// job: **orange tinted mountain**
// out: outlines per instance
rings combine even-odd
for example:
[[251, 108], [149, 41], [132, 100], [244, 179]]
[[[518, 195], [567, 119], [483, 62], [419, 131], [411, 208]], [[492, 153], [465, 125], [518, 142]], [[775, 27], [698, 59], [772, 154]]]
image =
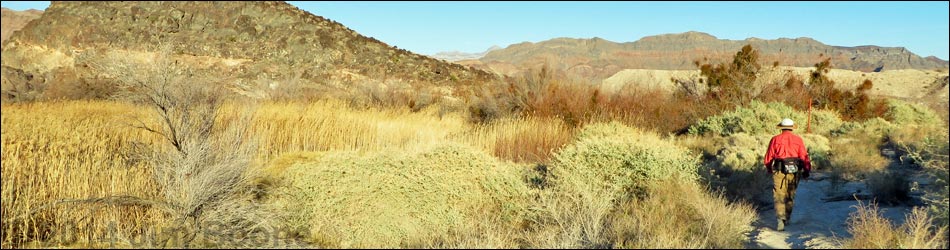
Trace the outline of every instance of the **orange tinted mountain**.
[[23, 11], [18, 11], [2, 8], [0, 11], [0, 32], [0, 42], [7, 40], [13, 33], [15, 31], [19, 30], [25, 26], [28, 22], [40, 17], [43, 12], [39, 10], [32, 9]]
[[[720, 39], [706, 33], [692, 31], [678, 34], [667, 34], [645, 37], [633, 42], [618, 43], [599, 38], [586, 39], [558, 38], [536, 43], [526, 42], [512, 45], [502, 49], [491, 51], [479, 60], [482, 68], [508, 68], [512, 65], [522, 68], [545, 64], [565, 70], [576, 75], [592, 77], [607, 77], [623, 69], [655, 69], [674, 70], [697, 69], [693, 62], [707, 57], [712, 61], [728, 61], [743, 45], [750, 44], [761, 52], [760, 63], [770, 65], [776, 61], [785, 66], [810, 67], [820, 61], [819, 55], [830, 56], [835, 68], [867, 72], [898, 69], [946, 69], [949, 62], [933, 57], [922, 58], [902, 47], [861, 46], [849, 47], [827, 45], [810, 38], [804, 37], [792, 39], [784, 38], [769, 40], [750, 38], [743, 40], [730, 40]], [[476, 66], [470, 60], [465, 64]]]

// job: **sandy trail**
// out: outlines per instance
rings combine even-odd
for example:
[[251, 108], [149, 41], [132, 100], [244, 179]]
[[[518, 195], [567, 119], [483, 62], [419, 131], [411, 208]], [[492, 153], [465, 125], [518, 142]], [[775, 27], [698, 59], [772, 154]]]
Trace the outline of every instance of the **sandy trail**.
[[[850, 238], [851, 236], [847, 231], [847, 220], [850, 214], [856, 211], [856, 205], [860, 204], [854, 199], [842, 201], [827, 202], [821, 199], [826, 197], [854, 194], [868, 194], [864, 183], [858, 182], [845, 183], [831, 192], [831, 182], [822, 173], [814, 173], [811, 179], [801, 182], [797, 191], [794, 208], [789, 225], [785, 226], [785, 231], [775, 231], [776, 219], [774, 209], [760, 211], [758, 220], [753, 223], [754, 230], [749, 234], [750, 242], [747, 248], [758, 249], [819, 249], [840, 248], [840, 244], [835, 238]], [[904, 215], [910, 211], [909, 206], [890, 206], [880, 205], [881, 214], [897, 225], [903, 224]], [[862, 203], [867, 204], [867, 200]]]

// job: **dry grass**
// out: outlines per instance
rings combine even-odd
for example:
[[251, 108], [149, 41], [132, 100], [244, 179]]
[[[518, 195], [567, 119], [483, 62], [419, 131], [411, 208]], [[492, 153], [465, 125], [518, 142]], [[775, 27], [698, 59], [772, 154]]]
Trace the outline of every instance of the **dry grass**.
[[[460, 136], [472, 127], [462, 118], [461, 114], [451, 114], [441, 117], [435, 114], [439, 111], [433, 107], [417, 112], [407, 109], [364, 109], [360, 110], [348, 108], [345, 103], [334, 101], [321, 101], [312, 103], [265, 103], [259, 107], [252, 125], [252, 133], [260, 138], [259, 144], [262, 162], [266, 162], [285, 152], [341, 150], [357, 150], [370, 151], [394, 147], [403, 147], [416, 143], [441, 141]], [[472, 139], [471, 143], [482, 143]]]
[[742, 248], [746, 238], [745, 234], [753, 228], [749, 225], [756, 220], [756, 213], [752, 206], [744, 203], [729, 204], [721, 194], [712, 194], [695, 183], [666, 181], [653, 185], [650, 190], [650, 196], [644, 200], [636, 200], [621, 205], [620, 209], [611, 216], [608, 236], [617, 248], [678, 248], [682, 249], [709, 248]]
[[858, 180], [862, 179], [872, 172], [884, 170], [891, 161], [881, 155], [881, 149], [886, 137], [893, 131], [896, 126], [881, 118], [874, 118], [860, 123], [854, 122], [843, 123], [840, 127], [832, 132], [829, 145], [830, 149], [828, 158], [832, 174], [848, 180]]
[[573, 136], [574, 130], [558, 119], [528, 117], [517, 119], [503, 119], [494, 121], [487, 125], [478, 127], [475, 132], [479, 137], [488, 140], [494, 137], [493, 150], [494, 155], [500, 158], [518, 162], [537, 163], [548, 163], [554, 151], [560, 148], [569, 142]]
[[419, 144], [453, 141], [483, 149], [497, 157], [518, 162], [547, 162], [554, 150], [568, 143], [574, 131], [558, 119], [529, 117], [513, 119], [499, 119], [483, 124], [469, 124], [462, 113], [441, 114], [438, 107], [429, 107], [415, 112], [408, 108], [370, 109], [353, 109], [338, 101], [320, 101], [312, 103], [269, 103], [261, 105], [253, 125], [253, 132], [260, 137], [261, 162], [266, 162], [285, 152], [303, 152], [341, 150], [375, 151], [390, 148], [404, 148]]
[[[324, 246], [365, 245], [395, 247], [534, 247], [607, 246], [617, 243], [605, 236], [612, 230], [605, 222], [617, 208], [613, 201], [592, 195], [583, 196], [603, 203], [592, 203], [559, 195], [545, 196], [548, 201], [491, 202], [482, 196], [463, 196], [483, 189], [464, 186], [479, 182], [494, 188], [508, 187], [527, 188], [524, 173], [529, 166], [502, 162], [494, 158], [524, 163], [553, 162], [554, 155], [577, 138], [574, 131], [559, 119], [532, 117], [499, 120], [481, 125], [468, 123], [464, 113], [440, 114], [437, 106], [415, 111], [408, 109], [354, 109], [333, 100], [312, 103], [265, 103], [256, 108], [246, 136], [259, 141], [254, 161], [268, 166], [257, 181], [263, 192], [258, 198], [281, 196], [289, 199], [286, 193], [278, 192], [288, 173], [299, 171], [298, 179], [316, 173], [303, 171], [294, 162], [327, 162], [323, 166], [347, 166], [361, 162], [366, 166], [390, 167], [392, 179], [412, 172], [419, 176], [402, 195], [383, 195], [395, 200], [442, 189], [447, 195], [435, 195], [456, 201], [396, 202], [391, 204], [434, 204], [439, 212], [426, 212], [410, 207], [390, 213], [405, 222], [421, 231], [403, 231], [392, 235], [416, 235], [405, 241], [382, 241], [372, 244], [356, 244], [363, 234], [351, 235], [325, 226], [314, 229], [285, 228], [284, 237], [310, 236], [311, 243]], [[175, 236], [169, 231], [159, 232], [174, 223], [174, 219], [153, 204], [122, 202], [117, 198], [106, 206], [99, 203], [65, 204], [36, 209], [57, 200], [126, 196], [162, 200], [162, 194], [145, 159], [131, 157], [138, 146], [163, 144], [163, 138], [124, 125], [131, 117], [146, 114], [147, 109], [123, 103], [103, 101], [73, 101], [3, 105], [3, 169], [3, 247], [44, 246], [103, 246], [110, 224], [118, 226], [118, 246], [150, 246], [174, 245]], [[644, 159], [663, 162], [669, 154], [682, 155], [679, 146], [665, 151], [651, 147], [673, 142], [633, 128], [619, 129], [579, 135], [643, 148], [641, 154], [627, 160]], [[373, 187], [367, 178], [386, 171], [341, 170], [348, 175], [319, 181], [307, 179], [316, 189], [340, 184], [346, 178], [367, 187]], [[227, 103], [222, 108], [217, 123], [222, 126], [234, 121], [242, 107]], [[331, 223], [330, 214], [313, 211], [297, 218], [298, 224]], [[446, 143], [457, 145], [464, 154], [435, 153], [423, 149]], [[622, 178], [600, 177], [618, 188], [609, 197], [625, 197]], [[75, 240], [57, 241], [73, 223]], [[500, 177], [499, 172], [508, 174], [504, 186], [487, 180]], [[480, 156], [452, 165], [446, 159], [463, 159], [469, 153]], [[358, 200], [360, 195], [342, 196], [325, 196], [329, 199]], [[433, 179], [462, 184], [461, 189], [441, 185]], [[631, 137], [606, 135], [620, 131], [637, 131]], [[364, 190], [361, 194], [400, 190], [380, 185], [380, 191]], [[305, 197], [319, 194], [298, 190], [288, 193]], [[550, 216], [536, 217], [538, 207], [544, 207]], [[428, 170], [403, 172], [407, 168], [430, 166]], [[669, 163], [696, 160], [683, 155]], [[354, 217], [357, 210], [345, 209], [338, 212]], [[372, 224], [377, 217], [367, 216], [360, 221]], [[479, 168], [482, 159], [496, 168]], [[694, 211], [706, 209], [696, 202]], [[295, 221], [292, 216], [274, 219]], [[152, 242], [143, 245], [146, 237], [154, 238]], [[439, 223], [433, 218], [445, 218], [446, 223]], [[500, 214], [498, 203], [508, 211]], [[445, 169], [450, 166], [459, 166], [450, 172]], [[339, 190], [354, 190], [340, 185]], [[401, 216], [399, 211], [416, 217]], [[352, 238], [348, 244], [340, 240]], [[718, 242], [706, 246], [722, 246]], [[697, 202], [712, 202], [698, 198]]]
[[75, 200], [114, 195], [125, 195], [150, 198], [156, 198], [159, 194], [148, 167], [129, 154], [136, 146], [131, 138], [143, 143], [159, 142], [157, 138], [145, 132], [122, 126], [122, 117], [128, 114], [141, 114], [142, 110], [130, 105], [82, 101], [63, 103], [40, 103], [13, 105], [3, 105], [2, 124], [2, 179], [3, 191], [2, 208], [3, 230], [2, 243], [5, 248], [41, 241], [45, 244], [71, 245], [92, 239], [104, 239], [111, 226], [116, 227], [119, 238], [131, 238], [138, 229], [158, 226], [163, 219], [162, 214], [146, 205], [102, 205], [62, 202], [68, 200]]
[[904, 224], [898, 227], [880, 215], [876, 206], [872, 204], [867, 205], [859, 204], [858, 209], [849, 219], [849, 226], [848, 231], [853, 235], [851, 239], [843, 240], [843, 247], [854, 249], [947, 249], [946, 233], [948, 229], [946, 226], [935, 227], [931, 218], [923, 208], [918, 208], [907, 214]]
[[862, 179], [872, 172], [881, 171], [889, 164], [889, 160], [880, 155], [877, 142], [871, 142], [863, 139], [845, 138], [840, 138], [831, 142], [830, 146], [832, 150], [829, 158], [831, 166], [831, 170], [837, 174], [841, 174], [845, 179]]
[[[159, 189], [146, 162], [134, 154], [144, 145], [164, 145], [163, 137], [127, 126], [137, 121], [133, 117], [144, 117], [149, 110], [133, 105], [106, 101], [73, 101], [23, 104], [3, 104], [3, 246], [21, 246], [33, 241], [49, 242], [60, 235], [72, 223], [78, 223], [75, 242], [92, 239], [101, 239], [111, 223], [117, 225], [121, 234], [129, 243], [146, 228], [164, 227], [167, 218], [158, 210], [145, 205], [116, 205], [112, 206], [65, 204], [47, 206], [55, 201], [124, 195], [149, 199], [161, 199]], [[409, 109], [351, 109], [341, 102], [328, 101], [308, 104], [296, 103], [264, 103], [256, 110], [248, 136], [256, 138], [259, 144], [255, 162], [262, 164], [289, 152], [352, 150], [367, 152], [404, 148], [447, 141], [455, 141], [481, 149], [506, 159], [526, 162], [547, 159], [551, 152], [568, 141], [572, 133], [562, 123], [546, 119], [528, 118], [500, 121], [482, 126], [468, 124], [462, 114], [450, 114], [438, 117], [436, 107], [414, 112]], [[241, 108], [234, 105], [225, 105], [217, 122], [221, 126], [233, 120]], [[69, 242], [49, 244], [73, 244]]]
[[429, 107], [415, 112], [408, 108], [370, 109], [353, 109], [338, 101], [320, 101], [312, 103], [264, 103], [258, 110], [258, 118], [254, 122], [253, 129], [260, 138], [261, 161], [266, 162], [284, 152], [344, 150], [374, 151], [389, 148], [402, 148], [417, 144], [433, 143], [451, 140], [484, 149], [499, 158], [520, 162], [545, 162], [550, 158], [552, 151], [568, 143], [574, 131], [559, 120], [548, 118], [529, 117], [513, 119], [498, 119], [488, 123], [474, 125], [467, 122], [462, 113], [441, 114], [438, 107]]

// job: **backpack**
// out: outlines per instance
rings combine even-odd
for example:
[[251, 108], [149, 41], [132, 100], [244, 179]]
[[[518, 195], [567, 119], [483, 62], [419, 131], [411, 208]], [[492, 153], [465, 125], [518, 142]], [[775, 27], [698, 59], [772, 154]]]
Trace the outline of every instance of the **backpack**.
[[803, 164], [801, 159], [794, 157], [788, 157], [790, 158], [778, 159], [772, 159], [772, 168], [774, 172], [777, 169], [784, 174], [794, 174], [800, 172]]

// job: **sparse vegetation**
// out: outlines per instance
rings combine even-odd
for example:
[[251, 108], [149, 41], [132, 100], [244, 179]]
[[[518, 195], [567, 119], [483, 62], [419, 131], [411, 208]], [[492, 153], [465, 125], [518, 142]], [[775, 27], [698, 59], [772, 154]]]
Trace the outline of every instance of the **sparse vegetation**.
[[[545, 65], [504, 81], [477, 85], [461, 83], [455, 88], [389, 78], [387, 67], [360, 75], [384, 75], [383, 79], [346, 80], [350, 88], [301, 81], [315, 78], [303, 69], [278, 82], [259, 78], [263, 90], [232, 82], [233, 78], [190, 69], [165, 53], [125, 58], [117, 51], [82, 54], [100, 59], [82, 61], [102, 74], [92, 78], [55, 78], [78, 83], [43, 86], [4, 85], [3, 95], [17, 103], [3, 103], [2, 244], [5, 248], [77, 246], [178, 247], [241, 247], [265, 241], [274, 246], [344, 247], [637, 248], [734, 248], [744, 246], [756, 214], [755, 207], [771, 202], [769, 180], [762, 165], [765, 147], [782, 117], [795, 120], [817, 171], [828, 171], [834, 178], [865, 182], [878, 201], [894, 204], [908, 200], [914, 186], [894, 167], [919, 166], [933, 174], [924, 199], [932, 214], [916, 209], [897, 230], [870, 208], [861, 207], [851, 220], [852, 247], [945, 247], [947, 216], [947, 130], [939, 116], [921, 104], [870, 98], [871, 81], [865, 81], [853, 91], [840, 91], [827, 75], [831, 60], [819, 62], [808, 81], [790, 76], [762, 86], [760, 71], [758, 51], [747, 45], [735, 54], [731, 63], [698, 63], [706, 89], [686, 83], [673, 93], [633, 86], [610, 93]], [[462, 79], [450, 71], [413, 71], [422, 78]], [[66, 101], [61, 99], [99, 99], [109, 96], [118, 100]], [[386, 59], [395, 62], [406, 58], [399, 53]], [[884, 155], [883, 149], [897, 149], [895, 155]]]
[[[836, 82], [828, 77], [827, 74], [832, 67], [830, 58], [827, 58], [815, 64], [815, 68], [811, 73], [809, 84], [807, 87], [809, 100], [812, 100], [820, 108], [837, 110], [841, 115], [844, 120], [865, 120], [870, 118], [883, 116], [887, 109], [885, 100], [879, 99], [875, 99], [868, 95], [867, 91], [873, 88], [873, 82], [866, 79], [854, 91], [843, 91], [835, 86]], [[794, 90], [795, 86], [790, 89]]]
[[897, 226], [880, 215], [877, 206], [873, 204], [865, 205], [859, 204], [856, 212], [850, 216], [848, 230], [854, 238], [844, 240], [843, 248], [862, 249], [945, 249], [947, 245], [947, 226], [933, 226], [932, 219], [924, 209], [916, 209], [911, 213], [907, 214], [903, 225]]
[[[413, 112], [407, 109], [401, 110], [365, 110], [353, 109], [342, 103], [326, 102], [313, 104], [277, 103], [261, 105], [253, 115], [254, 119], [247, 135], [258, 139], [260, 147], [251, 155], [256, 155], [255, 162], [271, 162], [256, 181], [262, 193], [257, 195], [261, 199], [270, 199], [274, 197], [289, 199], [286, 192], [277, 191], [296, 185], [288, 185], [288, 176], [301, 180], [310, 180], [307, 185], [319, 184], [321, 188], [328, 183], [315, 181], [290, 173], [318, 166], [323, 162], [338, 158], [330, 157], [338, 154], [340, 163], [359, 163], [363, 160], [381, 163], [366, 163], [373, 166], [384, 167], [384, 162], [403, 164], [407, 167], [420, 167], [426, 164], [414, 164], [411, 157], [404, 159], [409, 161], [398, 160], [409, 156], [398, 154], [418, 145], [424, 145], [449, 140], [469, 145], [461, 148], [470, 148], [458, 152], [467, 152], [478, 155], [478, 160], [460, 161], [460, 170], [475, 171], [479, 168], [461, 167], [493, 158], [480, 152], [506, 152], [494, 149], [502, 145], [515, 146], [507, 141], [510, 135], [524, 133], [522, 128], [538, 126], [534, 124], [545, 120], [515, 120], [483, 126], [473, 126], [465, 122], [465, 118], [459, 114], [452, 116], [445, 116], [440, 120], [436, 115], [437, 109], [426, 109], [420, 112]], [[148, 110], [126, 104], [100, 101], [96, 102], [71, 102], [16, 105], [4, 104], [4, 148], [17, 148], [21, 150], [4, 150], [4, 162], [3, 175], [6, 195], [21, 197], [36, 197], [16, 199], [15, 202], [4, 201], [4, 211], [17, 211], [17, 215], [28, 210], [27, 207], [36, 207], [46, 203], [50, 199], [57, 199], [61, 197], [75, 197], [79, 199], [89, 197], [84, 193], [74, 196], [66, 194], [37, 192], [24, 190], [24, 181], [39, 178], [51, 178], [59, 175], [44, 169], [40, 166], [68, 166], [64, 164], [40, 165], [27, 169], [19, 167], [34, 158], [45, 159], [85, 159], [88, 168], [70, 168], [70, 177], [63, 176], [63, 185], [84, 187], [136, 187], [138, 191], [123, 192], [115, 189], [107, 189], [88, 195], [107, 196], [125, 193], [139, 197], [159, 200], [162, 194], [155, 191], [159, 185], [155, 179], [149, 177], [152, 168], [148, 166], [149, 162], [138, 160], [131, 155], [126, 158], [114, 158], [106, 152], [134, 152], [135, 144], [127, 138], [150, 138], [151, 143], [161, 145], [165, 139], [155, 134], [129, 127], [124, 127], [130, 134], [120, 134], [110, 133], [115, 127], [113, 121], [124, 119], [124, 114], [133, 113], [147, 114]], [[542, 234], [560, 226], [580, 226], [590, 221], [576, 219], [558, 222], [542, 220], [527, 228], [535, 228], [525, 232], [521, 232], [519, 224], [512, 221], [518, 218], [524, 219], [531, 218], [531, 209], [516, 209], [509, 207], [514, 214], [522, 213], [526, 215], [503, 217], [478, 217], [485, 221], [496, 221], [496, 226], [486, 228], [482, 223], [452, 224], [460, 227], [449, 227], [441, 233], [427, 234], [423, 237], [397, 244], [408, 246], [456, 246], [477, 245], [481, 246], [536, 247], [558, 245], [553, 242], [527, 242], [518, 239], [533, 239]], [[94, 158], [84, 158], [79, 155], [69, 156], [65, 158], [52, 158], [40, 155], [33, 157], [18, 156], [12, 161], [7, 160], [13, 152], [47, 152], [53, 154], [61, 154], [56, 147], [40, 150], [22, 147], [35, 144], [23, 144], [37, 140], [32, 137], [44, 135], [33, 131], [90, 131], [86, 133], [108, 134], [105, 138], [115, 138], [110, 140], [102, 140], [105, 145], [90, 148], [80, 147], [77, 152], [99, 152], [93, 150], [104, 149], [100, 155], [88, 155]], [[610, 145], [611, 141], [634, 148], [656, 144], [671, 144], [654, 135], [617, 124], [610, 125], [597, 125], [573, 138], [588, 138], [588, 144], [597, 141]], [[130, 213], [141, 214], [136, 216], [125, 215], [127, 219], [149, 224], [123, 224], [125, 237], [141, 237], [138, 230], [166, 225], [171, 221], [164, 213], [148, 207], [116, 206], [96, 211], [117, 216]], [[26, 220], [16, 223], [4, 223], [6, 232], [21, 232], [22, 227], [30, 231], [65, 224], [81, 215], [76, 209], [56, 208], [43, 213], [26, 216]], [[331, 246], [344, 244], [339, 239], [323, 237], [319, 235], [334, 235], [329, 231], [319, 234], [314, 232], [324, 232], [319, 229], [296, 231], [297, 227], [281, 226], [282, 237], [293, 237], [293, 235], [309, 235], [310, 244]], [[490, 172], [493, 176], [499, 173], [509, 171], [510, 180], [505, 182], [512, 188], [526, 189], [531, 186], [522, 176], [526, 169], [534, 167], [525, 165], [511, 165], [503, 163], [491, 163], [497, 165], [496, 170]], [[681, 167], [687, 167], [691, 164], [696, 164], [695, 159], [690, 160], [687, 152], [671, 147], [671, 151], [655, 150], [644, 147], [641, 157], [630, 158], [630, 163], [638, 164], [640, 158], [646, 159], [653, 157], [676, 159], [683, 158]], [[78, 130], [52, 129], [45, 127], [53, 117], [59, 117], [65, 114], [86, 114], [93, 111], [95, 115], [68, 116], [78, 120], [74, 121], [67, 120], [56, 124], [86, 124]], [[4, 244], [17, 246], [36, 241], [47, 241], [49, 236], [40, 236], [4, 234]], [[522, 204], [529, 206], [546, 207], [547, 213], [564, 212], [580, 212], [575, 210], [561, 210], [562, 206], [539, 205], [552, 202], [564, 205], [567, 200], [547, 198], [538, 201], [524, 200]], [[430, 167], [442, 169], [447, 159], [454, 159], [460, 156], [455, 153], [443, 156], [433, 155], [423, 149], [417, 156], [432, 162]], [[83, 239], [100, 239], [103, 231], [107, 229], [110, 221], [101, 221], [97, 226], [79, 231]], [[562, 178], [568, 178], [561, 166], [573, 162], [565, 159], [580, 159], [571, 157], [565, 158], [570, 153], [558, 153], [563, 160], [553, 161], [562, 163], [552, 163], [553, 174]], [[107, 159], [113, 162], [112, 172], [99, 172], [97, 163]], [[607, 226], [601, 225], [603, 232], [596, 235], [601, 242], [613, 244], [613, 240], [607, 239]], [[143, 167], [133, 168], [143, 171], [139, 174], [128, 172], [127, 162], [138, 162]], [[617, 181], [618, 185], [625, 183], [623, 179], [614, 179], [607, 175], [601, 175], [608, 184]], [[611, 208], [602, 211], [601, 216], [619, 216], [619, 214], [611, 215], [618, 205], [611, 205]], [[618, 167], [616, 174], [627, 177], [627, 172], [636, 169], [647, 170], [647, 168], [632, 168], [628, 170]], [[317, 152], [328, 151], [350, 151], [350, 153], [291, 153], [297, 151], [306, 151]], [[237, 110], [226, 105], [221, 116], [227, 117]], [[429, 127], [433, 124], [442, 124], [431, 129], [426, 133], [418, 133], [420, 127]], [[82, 136], [70, 134], [65, 136], [76, 139], [77, 145], [86, 145], [81, 142]], [[615, 189], [614, 196], [624, 197], [624, 188]], [[573, 238], [569, 235], [561, 235], [574, 242], [587, 243], [579, 238]], [[363, 180], [363, 175], [348, 171], [355, 180]], [[476, 214], [484, 213], [491, 207], [480, 207], [471, 211], [480, 211]], [[100, 180], [77, 177], [86, 175], [99, 176]], [[528, 143], [516, 145], [524, 145], [530, 152], [535, 147]], [[302, 200], [286, 200], [290, 202], [303, 202], [308, 196], [300, 196]], [[706, 193], [700, 189], [689, 188], [690, 192]], [[695, 173], [695, 170], [681, 169], [684, 174]], [[49, 234], [56, 236], [58, 231], [44, 229]], [[55, 189], [64, 192], [70, 190], [86, 190], [86, 188], [76, 189]], [[447, 183], [464, 184], [468, 181], [451, 181]], [[577, 150], [553, 149], [555, 151], [573, 152]], [[284, 129], [288, 126], [305, 129], [301, 130]], [[649, 191], [642, 191], [643, 197], [650, 197]], [[390, 124], [385, 126], [365, 126], [370, 124]], [[63, 140], [58, 137], [49, 137], [52, 141]], [[604, 162], [611, 162], [610, 157], [601, 158]], [[84, 184], [76, 183], [77, 180], [89, 180]], [[623, 244], [636, 244], [628, 239]], [[616, 134], [623, 131], [633, 131], [627, 134]], [[556, 189], [550, 185], [542, 190]], [[5, 214], [5, 219], [14, 217], [10, 214]], [[300, 214], [286, 218], [301, 218]], [[742, 212], [743, 216], [751, 216], [751, 213]], [[473, 176], [469, 174], [459, 174], [468, 178]], [[229, 119], [218, 119], [217, 122], [225, 122]], [[75, 244], [89, 244], [78, 240]], [[691, 210], [683, 210], [684, 213], [692, 214]], [[92, 117], [98, 120], [90, 120], [82, 117]], [[510, 206], [518, 203], [500, 203]], [[639, 220], [644, 220], [656, 217], [644, 217]], [[597, 153], [588, 149], [587, 154]], [[50, 117], [45, 119], [40, 119], [36, 116]], [[431, 171], [424, 171], [419, 173], [436, 173]], [[544, 197], [560, 197], [546, 194]], [[646, 184], [630, 185], [645, 187]], [[354, 157], [352, 161], [343, 156]], [[395, 157], [389, 162], [386, 157]], [[325, 198], [343, 197], [334, 195]], [[658, 177], [666, 175], [649, 174]], [[467, 192], [477, 190], [466, 188]], [[474, 202], [481, 199], [467, 199]], [[474, 243], [474, 239], [484, 239]], [[372, 157], [368, 155], [378, 155], [381, 157]], [[327, 166], [336, 165], [326, 162]], [[303, 117], [297, 114], [308, 114]], [[107, 107], [105, 109], [92, 107]], [[292, 164], [298, 162], [304, 165]], [[370, 171], [376, 174], [380, 171]], [[638, 223], [647, 223], [645, 220]], [[300, 212], [301, 210], [290, 210]]]
[[[918, 124], [907, 122], [889, 134], [889, 140], [901, 151], [905, 153], [905, 157], [900, 158], [902, 162], [912, 163], [923, 168], [927, 173], [929, 179], [933, 182], [930, 187], [926, 187], [924, 199], [929, 207], [931, 215], [939, 225], [950, 226], [950, 217], [947, 212], [950, 207], [948, 180], [950, 173], [950, 155], [950, 134], [947, 127], [940, 125], [940, 121], [933, 118], [933, 111], [922, 109], [918, 106], [910, 105], [917, 112], [900, 112], [912, 110], [907, 108], [893, 108], [890, 117], [896, 121], [918, 121]], [[900, 102], [893, 102], [892, 105], [901, 106]]]

